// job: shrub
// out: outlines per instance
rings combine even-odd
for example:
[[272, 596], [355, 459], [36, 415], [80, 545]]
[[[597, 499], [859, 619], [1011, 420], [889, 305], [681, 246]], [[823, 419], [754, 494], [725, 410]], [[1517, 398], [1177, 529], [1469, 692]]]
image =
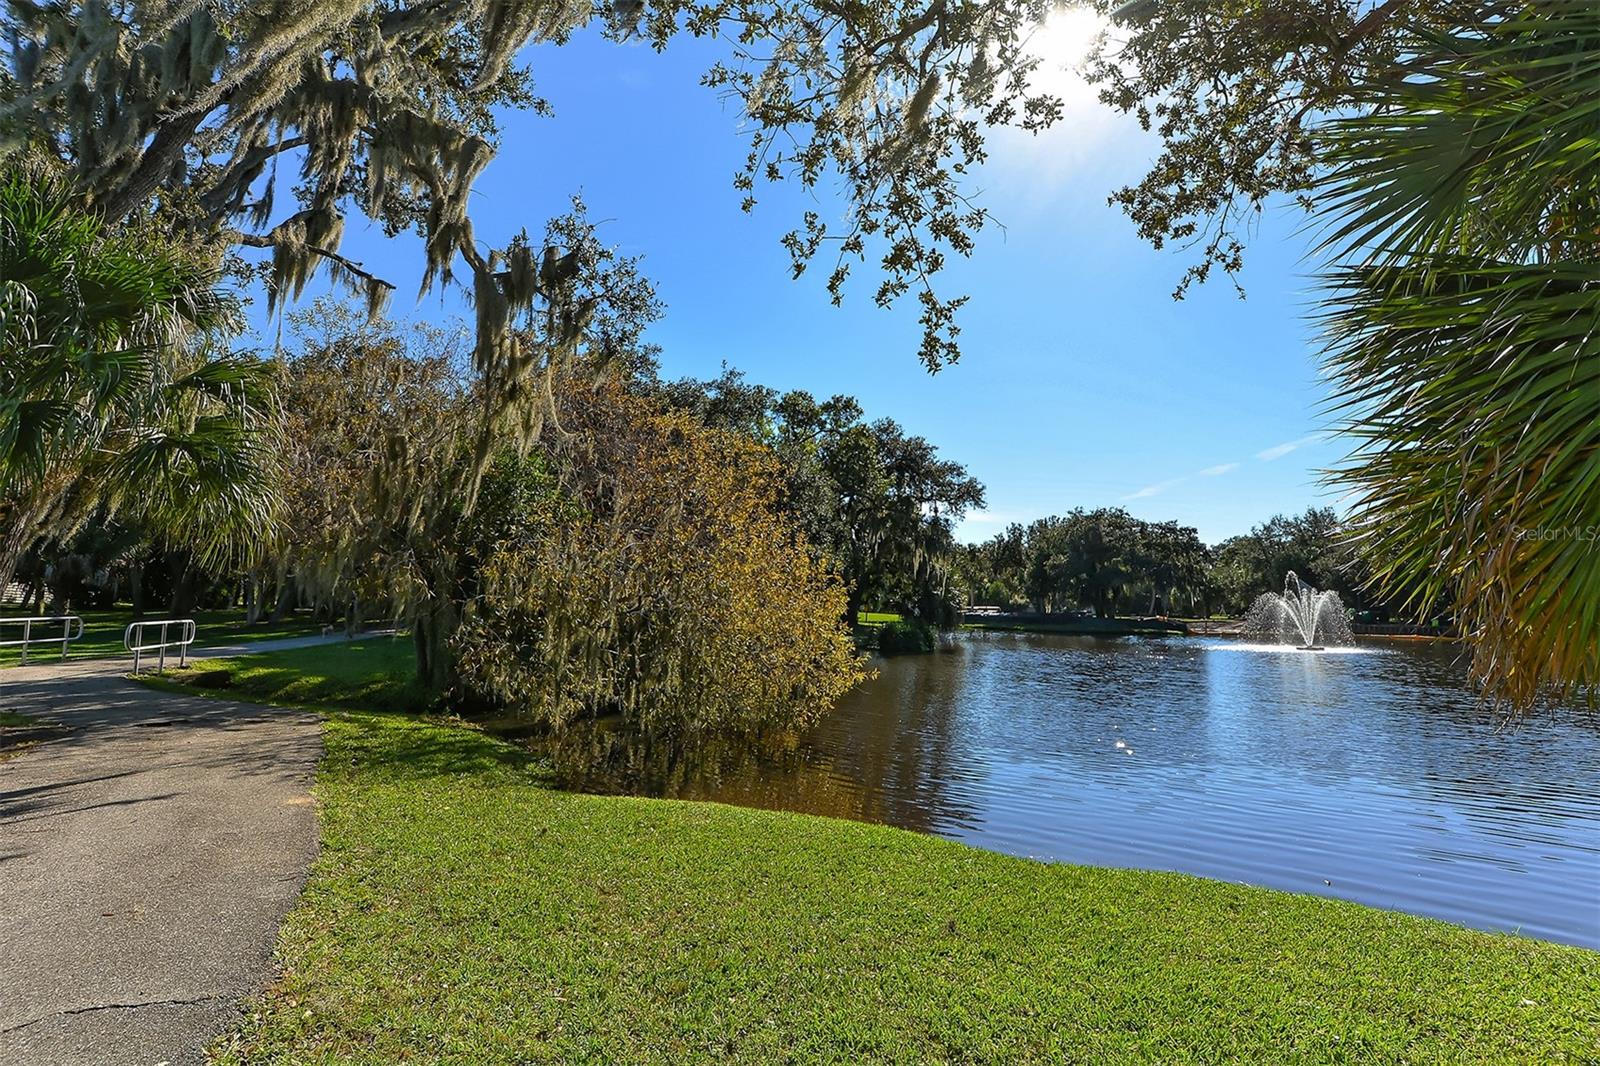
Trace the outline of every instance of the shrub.
[[917, 619], [903, 619], [886, 623], [879, 627], [877, 633], [877, 650], [884, 655], [931, 652], [937, 647], [937, 632], [933, 627]]
[[862, 674], [845, 626], [846, 591], [777, 507], [778, 470], [770, 452], [744, 437], [706, 428], [686, 415], [669, 413], [612, 385], [567, 390], [558, 408], [567, 437], [548, 441], [561, 488], [520, 498], [520, 515], [482, 567], [481, 591], [457, 637], [462, 682], [473, 692], [558, 729], [576, 720], [619, 712], [627, 728], [657, 739], [803, 726], [820, 717]]
[[225, 689], [233, 686], [233, 676], [231, 671], [227, 669], [209, 669], [194, 673], [188, 679], [188, 683], [196, 687], [211, 689]]

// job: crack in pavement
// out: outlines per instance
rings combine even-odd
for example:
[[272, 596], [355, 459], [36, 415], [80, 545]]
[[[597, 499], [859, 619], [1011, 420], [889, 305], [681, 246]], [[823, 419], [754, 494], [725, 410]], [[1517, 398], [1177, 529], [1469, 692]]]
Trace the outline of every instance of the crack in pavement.
[[148, 1007], [194, 1005], [223, 998], [221, 993], [212, 993], [196, 997], [126, 1003], [93, 1004], [74, 1008], [68, 1008], [28, 1020], [19, 1024], [0, 1029], [0, 1035], [14, 1033], [54, 1018], [90, 1013], [105, 1010], [134, 1010]]

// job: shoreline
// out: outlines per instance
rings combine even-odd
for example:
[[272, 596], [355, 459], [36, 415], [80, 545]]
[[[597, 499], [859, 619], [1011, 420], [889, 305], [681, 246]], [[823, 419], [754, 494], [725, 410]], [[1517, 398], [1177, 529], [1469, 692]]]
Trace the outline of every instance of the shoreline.
[[968, 612], [963, 615], [961, 629], [1049, 633], [1069, 635], [1105, 636], [1154, 635], [1187, 635], [1190, 631], [1182, 622], [1166, 619], [1115, 618], [1108, 619], [1016, 614], [1008, 615], [987, 615]]
[[[1244, 619], [1119, 618], [1105, 619], [1015, 613], [1009, 614], [967, 612], [963, 616], [960, 629], [1096, 636], [1173, 635], [1242, 637], [1246, 635]], [[1355, 636], [1401, 640], [1456, 642], [1462, 637], [1452, 630], [1409, 624], [1352, 623], [1351, 630]]]

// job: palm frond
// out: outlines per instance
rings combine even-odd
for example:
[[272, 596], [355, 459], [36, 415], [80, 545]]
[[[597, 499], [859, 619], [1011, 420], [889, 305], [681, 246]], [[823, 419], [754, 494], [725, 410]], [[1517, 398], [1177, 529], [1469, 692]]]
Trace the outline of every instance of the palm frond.
[[1334, 408], [1360, 445], [1333, 477], [1350, 492], [1361, 544], [1384, 591], [1408, 591], [1420, 604], [1443, 598], [1476, 643], [1475, 669], [1491, 693], [1525, 709], [1545, 695], [1593, 694], [1600, 681], [1600, 223], [1600, 6], [1575, 0], [1487, 5], [1482, 22], [1447, 37], [1418, 37], [1403, 78], [1370, 88], [1371, 112], [1335, 123], [1331, 150], [1338, 164], [1322, 190], [1332, 222], [1328, 239], [1344, 262], [1326, 277], [1329, 368], [1339, 385]]
[[[151, 532], [212, 560], [258, 551], [270, 536], [279, 508], [274, 451], [266, 434], [275, 426], [274, 377], [269, 367], [252, 357], [215, 351], [238, 321], [238, 300], [216, 286], [216, 271], [203, 255], [138, 228], [113, 229], [68, 195], [66, 183], [46, 167], [17, 166], [0, 177], [0, 298], [0, 493], [27, 502], [26, 513], [65, 529], [85, 507], [125, 508], [142, 516]], [[7, 539], [0, 565], [0, 583], [7, 579], [19, 551], [53, 531], [42, 526]]]
[[1494, 249], [1504, 260], [1545, 259], [1572, 237], [1592, 246], [1600, 164], [1594, 141], [1600, 130], [1600, 52], [1600, 7], [1586, 0], [1545, 0], [1538, 4], [1492, 0], [1482, 5], [1480, 19], [1448, 35], [1418, 33], [1415, 50], [1403, 59], [1394, 77], [1357, 94], [1364, 112], [1333, 123], [1326, 153], [1337, 169], [1322, 191], [1320, 207], [1330, 221], [1323, 246], [1340, 250], [1367, 249], [1374, 260], [1399, 261], [1417, 253], [1468, 254]]

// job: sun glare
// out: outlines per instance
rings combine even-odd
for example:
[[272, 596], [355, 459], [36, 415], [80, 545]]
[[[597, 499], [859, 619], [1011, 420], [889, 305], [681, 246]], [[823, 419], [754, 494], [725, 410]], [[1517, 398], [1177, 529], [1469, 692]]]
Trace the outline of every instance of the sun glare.
[[1096, 91], [1084, 79], [1081, 70], [1106, 22], [1093, 10], [1076, 7], [1054, 10], [1029, 41], [1029, 51], [1040, 58], [1041, 62], [1034, 75], [1036, 88], [1062, 97], [1070, 105], [1079, 101], [1093, 101]]
[[1090, 8], [1073, 7], [1054, 10], [1033, 37], [1034, 50], [1042, 56], [1069, 65], [1080, 63], [1087, 55], [1095, 39], [1105, 26], [1104, 20]]

